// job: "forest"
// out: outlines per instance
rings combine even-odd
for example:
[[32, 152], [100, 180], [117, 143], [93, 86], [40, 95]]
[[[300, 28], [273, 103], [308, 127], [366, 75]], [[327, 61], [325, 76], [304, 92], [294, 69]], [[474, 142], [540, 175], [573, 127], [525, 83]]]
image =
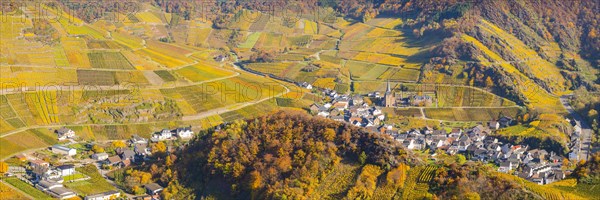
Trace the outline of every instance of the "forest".
[[[403, 164], [416, 164], [424, 162], [405, 149], [398, 143], [384, 135], [368, 132], [342, 123], [311, 117], [304, 113], [286, 112], [282, 111], [254, 119], [232, 123], [220, 130], [207, 131], [203, 137], [198, 137], [182, 154], [180, 162], [176, 164], [179, 174], [186, 174], [182, 181], [188, 185], [192, 185], [200, 195], [221, 190], [221, 195], [232, 195], [236, 198], [256, 198], [260, 199], [271, 198], [283, 199], [290, 198], [305, 198], [314, 193], [316, 187], [339, 163], [371, 163], [384, 169], [389, 170]], [[214, 186], [220, 186], [218, 190]]]

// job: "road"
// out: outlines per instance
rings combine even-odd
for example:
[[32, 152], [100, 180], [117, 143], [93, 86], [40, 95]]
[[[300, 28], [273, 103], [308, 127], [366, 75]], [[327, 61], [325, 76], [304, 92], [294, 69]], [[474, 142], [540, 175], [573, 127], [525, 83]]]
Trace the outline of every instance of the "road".
[[[280, 85], [286, 88], [284, 92], [253, 101], [234, 104], [230, 105], [226, 107], [217, 108], [203, 112], [192, 115], [182, 117], [183, 122], [184, 121], [201, 119], [213, 115], [220, 114], [225, 112], [234, 111], [242, 108], [260, 103], [268, 100], [274, 98], [279, 97], [291, 91], [289, 88], [283, 84]], [[227, 63], [233, 66], [235, 74], [229, 76], [217, 78], [200, 82], [192, 83], [185, 86], [202, 84], [203, 83], [216, 81], [234, 77], [238, 76], [242, 73], [239, 72], [245, 73], [256, 76], [264, 77], [244, 70], [240, 67], [234, 63]], [[0, 136], [2, 138], [30, 129], [41, 128], [59, 128], [65, 125], [57, 124], [55, 125], [34, 125], [20, 128], [6, 132]], [[147, 122], [127, 123], [130, 124], [143, 124], [172, 121], [171, 119], [166, 121], [155, 121]], [[3, 160], [23, 152], [17, 152], [9, 156], [2, 158]], [[159, 87], [161, 89], [172, 87], [181, 87], [181, 85], [177, 86], [173, 86]], [[85, 124], [76, 124], [79, 125], [99, 125], [92, 123], [87, 123]], [[112, 125], [110, 124], [99, 124], [102, 125]], [[42, 149], [48, 147], [43, 147]]]
[[[280, 97], [285, 94], [290, 92], [290, 89], [286, 86], [282, 84], [281, 84], [285, 89], [286, 91], [273, 96], [269, 96], [261, 99], [253, 101], [234, 104], [226, 107], [223, 107], [210, 110], [205, 112], [199, 113], [195, 115], [185, 116], [181, 120], [186, 121], [201, 119], [210, 116], [223, 113], [225, 112], [234, 111], [242, 108], [260, 103], [273, 98]], [[258, 75], [248, 71], [242, 70], [244, 69], [234, 63], [230, 63], [236, 70], [240, 70], [247, 73], [252, 74], [252, 75], [262, 77], [261, 75]]]
[[580, 137], [581, 144], [579, 154], [579, 160], [588, 160], [591, 152], [591, 139], [592, 133], [591, 126], [585, 121], [583, 117], [582, 117], [573, 109], [569, 103], [569, 98], [573, 96], [571, 95], [564, 95], [560, 97], [560, 99], [561, 103], [570, 114], [572, 118], [576, 121], [576, 124], [580, 126], [582, 130]]

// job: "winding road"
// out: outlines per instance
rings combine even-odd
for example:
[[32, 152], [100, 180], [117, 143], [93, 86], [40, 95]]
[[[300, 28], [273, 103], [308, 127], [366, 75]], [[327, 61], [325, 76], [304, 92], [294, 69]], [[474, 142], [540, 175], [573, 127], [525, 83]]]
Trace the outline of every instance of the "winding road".
[[581, 115], [575, 111], [569, 103], [569, 98], [573, 97], [573, 95], [564, 95], [559, 98], [562, 104], [569, 113], [571, 117], [575, 120], [577, 125], [581, 127], [580, 141], [581, 141], [579, 148], [579, 160], [588, 160], [591, 153], [591, 140], [592, 132], [591, 127], [584, 119]]

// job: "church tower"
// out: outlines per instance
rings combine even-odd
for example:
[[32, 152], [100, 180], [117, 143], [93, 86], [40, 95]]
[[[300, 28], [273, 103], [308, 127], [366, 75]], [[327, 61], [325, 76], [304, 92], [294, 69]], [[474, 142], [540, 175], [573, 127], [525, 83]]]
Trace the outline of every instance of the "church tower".
[[387, 84], [387, 88], [385, 93], [383, 102], [383, 106], [388, 107], [393, 107], [395, 102], [394, 94], [391, 89], [389, 81], [389, 79], [388, 78]]

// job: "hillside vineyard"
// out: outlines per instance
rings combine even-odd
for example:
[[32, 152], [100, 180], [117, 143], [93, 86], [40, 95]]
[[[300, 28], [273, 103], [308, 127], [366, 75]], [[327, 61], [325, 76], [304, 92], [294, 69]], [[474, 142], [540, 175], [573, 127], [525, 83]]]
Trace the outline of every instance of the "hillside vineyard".
[[64, 1], [6, 1], [2, 2], [0, 18], [0, 179], [0, 196], [11, 199], [418, 199], [596, 199], [600, 194], [599, 162], [600, 58], [600, 3], [594, 0], [558, 1], [505, 0], [501, 1], [341, 0], [295, 1], [261, 0], [255, 1], [233, 0], [214, 1], [196, 0]]

